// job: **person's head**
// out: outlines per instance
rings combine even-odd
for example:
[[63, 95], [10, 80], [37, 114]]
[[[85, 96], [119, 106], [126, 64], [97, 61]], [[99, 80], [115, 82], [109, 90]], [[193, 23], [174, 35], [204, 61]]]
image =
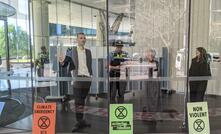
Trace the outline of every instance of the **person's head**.
[[117, 40], [114, 45], [115, 45], [116, 49], [114, 50], [117, 52], [121, 52], [123, 48], [123, 44], [121, 43], [124, 43], [120, 40]]
[[197, 59], [201, 62], [203, 61], [207, 61], [207, 53], [205, 49], [206, 48], [201, 47], [197, 47], [199, 48], [196, 48], [196, 55]]
[[86, 38], [84, 33], [77, 33], [77, 42], [79, 46], [84, 46], [86, 42]]
[[123, 45], [116, 45], [116, 47], [115, 51], [117, 52], [121, 52], [123, 47]]
[[45, 46], [41, 46], [41, 50], [42, 52], [46, 52], [47, 50]]
[[156, 53], [157, 52], [153, 49], [147, 49], [146, 54], [147, 61], [151, 62], [155, 59]]

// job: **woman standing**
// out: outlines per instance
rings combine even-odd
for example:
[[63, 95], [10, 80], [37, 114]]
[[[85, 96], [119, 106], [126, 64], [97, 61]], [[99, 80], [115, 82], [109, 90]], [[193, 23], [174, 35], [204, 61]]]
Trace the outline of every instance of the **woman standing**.
[[[189, 74], [190, 78], [192, 76], [211, 76], [210, 65], [208, 58], [208, 55], [206, 51], [203, 47], [199, 47], [197, 48], [196, 49], [196, 57], [192, 59], [191, 68], [190, 66]], [[190, 86], [190, 101], [193, 102], [199, 102], [204, 100], [205, 91], [206, 91], [208, 80], [201, 80], [199, 81], [191, 81], [189, 82]]]
[[[144, 88], [146, 91], [147, 107], [144, 107], [143, 111], [154, 112], [158, 111], [159, 110], [160, 98], [161, 94], [160, 85], [160, 81], [154, 81], [148, 80], [150, 81], [145, 81]], [[158, 61], [155, 60], [155, 57], [156, 53], [154, 49], [148, 49], [146, 55], [147, 64], [154, 67], [147, 68], [149, 69], [149, 78], [153, 77], [154, 78], [159, 77], [160, 73], [159, 74], [159, 69], [160, 71]]]

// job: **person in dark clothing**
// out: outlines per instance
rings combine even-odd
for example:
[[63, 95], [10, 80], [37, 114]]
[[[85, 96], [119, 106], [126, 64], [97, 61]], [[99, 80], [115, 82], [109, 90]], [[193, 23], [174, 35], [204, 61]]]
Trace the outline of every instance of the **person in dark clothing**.
[[[69, 66], [67, 66], [65, 67], [58, 62], [57, 53], [57, 49], [58, 48], [54, 47], [52, 48], [51, 49], [51, 53], [55, 54], [53, 55], [51, 55], [52, 67], [53, 73], [56, 74], [56, 77], [72, 77], [71, 74], [71, 72], [69, 70]], [[62, 100], [62, 111], [66, 111], [67, 113], [69, 106], [69, 102], [71, 98], [74, 95], [69, 95], [68, 93], [68, 89], [71, 88], [70, 83], [72, 82], [68, 81], [56, 81], [60, 91], [60, 95], [63, 96], [64, 96]], [[69, 51], [69, 50], [70, 49], [66, 50]], [[66, 53], [68, 53], [67, 51]]]
[[[73, 77], [71, 75], [71, 71], [69, 67], [69, 65], [68, 65], [64, 67], [63, 65], [59, 64], [59, 72], [58, 73], [59, 77]], [[68, 87], [70, 84], [70, 82], [68, 81], [61, 81], [59, 82], [60, 86], [60, 91], [61, 95], [64, 95], [65, 97], [68, 96]], [[69, 48], [66, 53], [71, 53], [68, 51], [72, 51], [73, 50]]]
[[[192, 61], [191, 66], [189, 70], [189, 75], [190, 77], [195, 76], [195, 77], [204, 76], [211, 76], [210, 64], [208, 60], [208, 55], [206, 51], [203, 47], [198, 47], [196, 50], [196, 57], [192, 59]], [[199, 102], [204, 100], [205, 91], [206, 91], [208, 80], [200, 80], [198, 81], [191, 81], [189, 82], [190, 86], [190, 101], [193, 102]]]
[[[116, 49], [114, 51], [110, 52], [109, 57], [110, 60], [109, 65], [110, 70], [109, 74], [111, 78], [120, 78], [120, 71], [121, 63], [125, 61], [128, 56], [128, 53], [122, 50], [123, 46], [122, 42], [121, 41], [117, 41], [115, 45]], [[118, 91], [118, 95], [117, 102], [119, 103], [123, 103], [124, 101], [124, 93], [126, 89], [126, 82], [122, 81], [111, 81], [110, 84], [110, 93], [111, 103], [116, 103], [116, 102], [115, 98]]]
[[85, 121], [83, 117], [84, 117], [84, 110], [85, 100], [89, 92], [91, 84], [90, 78], [92, 77], [92, 57], [91, 52], [90, 50], [85, 48], [86, 38], [84, 34], [85, 33], [78, 33], [77, 36], [77, 40], [78, 44], [77, 47], [73, 47], [72, 50], [68, 51], [67, 52], [65, 57], [60, 57], [60, 63], [63, 67], [67, 67], [68, 65], [68, 69], [69, 73], [71, 70], [72, 72], [73, 77], [79, 78], [80, 80], [76, 79], [78, 80], [74, 81], [73, 88], [74, 97], [75, 101], [75, 108], [76, 118], [77, 122], [72, 130], [72, 132], [76, 132], [86, 127], [90, 127], [90, 124]]

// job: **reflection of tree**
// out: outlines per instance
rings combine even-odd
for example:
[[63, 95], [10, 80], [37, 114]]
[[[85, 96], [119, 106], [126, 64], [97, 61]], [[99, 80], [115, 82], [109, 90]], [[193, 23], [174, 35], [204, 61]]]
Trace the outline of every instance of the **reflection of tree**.
[[3, 54], [5, 55], [5, 48], [4, 35], [4, 30], [1, 26], [0, 28], [0, 49], [1, 47], [0, 51], [0, 55], [4, 55]]
[[[184, 18], [185, 12], [184, 6], [185, 2], [185, 0], [181, 1], [182, 0], [139, 0], [138, 2], [137, 0], [135, 7], [136, 19], [139, 18], [141, 19], [135, 20], [136, 22], [135, 24], [137, 25], [135, 30], [136, 36], [135, 34], [136, 42], [139, 44], [145, 44], [147, 39], [148, 40], [152, 40], [155, 38], [160, 38], [165, 46], [169, 47], [171, 44], [175, 36], [176, 27], [177, 23], [182, 19], [180, 18]], [[139, 40], [142, 39], [144, 40]]]
[[[12, 25], [9, 25], [8, 28], [9, 47], [10, 51], [10, 56], [15, 56], [16, 58], [17, 54], [19, 56], [26, 56], [29, 48], [28, 36], [27, 32], [22, 30], [21, 27], [16, 27]], [[0, 55], [6, 56], [4, 55], [6, 55], [5, 36], [4, 28], [2, 27], [0, 27]], [[18, 45], [18, 50], [17, 48]]]

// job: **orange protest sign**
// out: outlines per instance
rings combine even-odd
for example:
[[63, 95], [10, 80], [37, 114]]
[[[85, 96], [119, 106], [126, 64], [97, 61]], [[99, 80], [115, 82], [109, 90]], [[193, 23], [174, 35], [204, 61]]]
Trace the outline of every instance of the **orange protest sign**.
[[34, 106], [33, 118], [33, 122], [32, 133], [35, 134], [55, 134], [55, 123], [56, 107], [56, 103], [35, 103]]

